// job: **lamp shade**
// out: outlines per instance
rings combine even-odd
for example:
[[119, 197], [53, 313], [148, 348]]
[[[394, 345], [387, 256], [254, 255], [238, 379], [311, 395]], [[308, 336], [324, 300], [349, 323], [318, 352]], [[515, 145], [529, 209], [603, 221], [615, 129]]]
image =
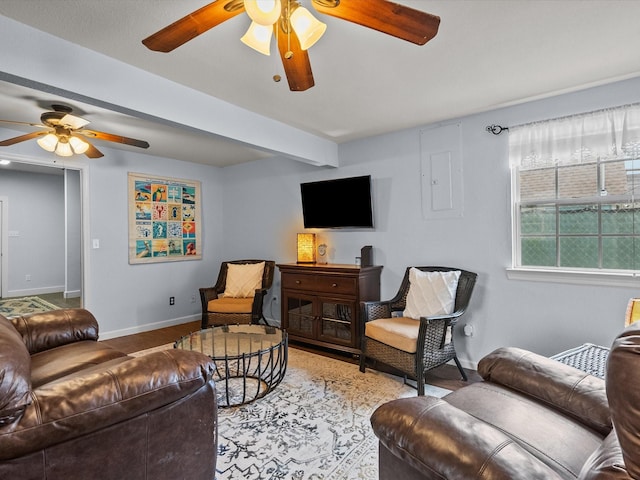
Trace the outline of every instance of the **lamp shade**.
[[316, 257], [316, 235], [313, 233], [297, 233], [297, 263], [315, 263]]
[[50, 152], [54, 152], [58, 143], [58, 138], [54, 133], [50, 133], [37, 140], [38, 145], [45, 150]]
[[323, 35], [327, 27], [326, 25], [318, 20], [304, 7], [297, 7], [290, 17], [291, 24], [300, 42], [301, 49], [306, 50], [316, 43]]
[[271, 26], [277, 21], [281, 14], [281, 4], [280, 0], [244, 0], [244, 7], [247, 14], [253, 22], [265, 26]]
[[640, 298], [631, 298], [628, 304], [625, 317], [625, 327], [639, 320], [640, 320]]
[[68, 142], [69, 141], [61, 141], [64, 139], [59, 140], [55, 150], [55, 154], [60, 156], [67, 157], [72, 156], [73, 152], [71, 146]]
[[88, 149], [89, 148], [89, 144], [80, 138], [73, 136], [69, 138], [69, 143], [74, 153], [79, 154], [85, 153]]
[[273, 32], [273, 28], [269, 26], [265, 26], [252, 22], [249, 28], [243, 37], [241, 37], [241, 41], [246, 45], [263, 54], [269, 56], [270, 54], [270, 45]]

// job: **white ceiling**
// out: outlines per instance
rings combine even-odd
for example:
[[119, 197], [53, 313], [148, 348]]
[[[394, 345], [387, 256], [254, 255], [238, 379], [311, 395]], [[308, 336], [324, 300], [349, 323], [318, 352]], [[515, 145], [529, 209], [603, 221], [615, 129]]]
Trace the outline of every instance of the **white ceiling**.
[[[261, 56], [238, 41], [250, 23], [245, 15], [236, 16], [168, 54], [152, 52], [140, 43], [143, 38], [208, 3], [204, 0], [0, 0], [0, 14], [147, 71], [325, 139], [339, 143], [411, 127], [419, 126], [623, 79], [640, 76], [640, 27], [640, 0], [397, 0], [401, 4], [441, 16], [439, 35], [421, 47], [348, 22], [317, 14], [328, 26], [325, 36], [309, 52], [316, 86], [305, 92], [289, 92], [286, 80], [276, 83], [271, 78], [276, 73], [284, 76], [278, 55]], [[268, 154], [204, 133], [133, 117], [73, 100], [68, 102], [79, 115], [92, 122], [90, 128], [148, 140], [151, 154], [222, 166], [258, 159]], [[0, 118], [33, 122], [56, 99], [55, 95], [0, 82]], [[299, 0], [313, 12], [309, 0]], [[211, 149], [221, 153], [212, 160]]]

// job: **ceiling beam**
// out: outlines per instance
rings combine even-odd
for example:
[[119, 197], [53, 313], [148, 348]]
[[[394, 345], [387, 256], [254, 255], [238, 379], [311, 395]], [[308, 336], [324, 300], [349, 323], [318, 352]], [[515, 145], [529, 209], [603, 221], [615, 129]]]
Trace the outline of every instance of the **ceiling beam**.
[[130, 115], [206, 132], [262, 151], [318, 166], [338, 166], [338, 145], [333, 142], [250, 111], [101, 54], [4, 17], [0, 16], [0, 79], [68, 97]]

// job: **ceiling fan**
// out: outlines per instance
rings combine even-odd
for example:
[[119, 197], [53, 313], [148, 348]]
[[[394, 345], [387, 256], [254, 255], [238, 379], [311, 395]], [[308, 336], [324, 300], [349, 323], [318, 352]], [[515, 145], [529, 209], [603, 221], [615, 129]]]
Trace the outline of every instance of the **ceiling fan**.
[[[169, 52], [216, 26], [245, 11], [253, 22], [241, 41], [268, 56], [272, 32], [276, 35], [278, 48], [291, 91], [303, 91], [315, 86], [307, 50], [324, 32], [326, 25], [318, 21], [296, 0], [217, 0], [191, 13], [144, 39], [142, 43], [153, 51]], [[423, 45], [438, 33], [440, 17], [386, 0], [310, 0], [317, 12], [355, 23], [418, 45]], [[273, 80], [280, 80], [276, 74]], [[305, 25], [309, 30], [302, 30]]]
[[51, 111], [43, 112], [40, 118], [42, 124], [4, 120], [0, 120], [3, 123], [41, 127], [41, 130], [5, 140], [0, 142], [0, 146], [10, 146], [25, 141], [37, 138], [37, 143], [44, 149], [60, 156], [70, 156], [83, 153], [90, 158], [98, 158], [104, 155], [85, 138], [89, 138], [124, 144], [142, 148], [149, 148], [149, 142], [83, 128], [91, 122], [71, 114], [72, 110], [69, 106], [54, 104]]

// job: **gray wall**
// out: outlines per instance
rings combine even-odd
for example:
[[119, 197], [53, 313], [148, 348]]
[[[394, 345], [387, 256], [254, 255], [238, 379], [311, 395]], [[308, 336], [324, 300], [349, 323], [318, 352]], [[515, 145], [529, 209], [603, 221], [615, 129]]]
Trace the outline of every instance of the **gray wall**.
[[[456, 336], [460, 356], [464, 364], [473, 365], [486, 353], [501, 345], [514, 345], [549, 354], [586, 342], [608, 345], [622, 327], [627, 298], [636, 295], [637, 287], [602, 286], [509, 280], [505, 272], [511, 261], [510, 188], [506, 135], [494, 136], [484, 130], [490, 124], [512, 125], [640, 101], [640, 78], [559, 97], [538, 101], [454, 120], [461, 125], [463, 161], [464, 213], [461, 218], [424, 220], [421, 213], [420, 129], [411, 129], [340, 145], [341, 166], [337, 169], [317, 168], [278, 157], [222, 169], [105, 148], [104, 158], [87, 162], [89, 223], [83, 227], [88, 239], [100, 239], [100, 248], [87, 251], [86, 305], [99, 319], [103, 339], [199, 318], [200, 306], [189, 301], [199, 287], [213, 284], [222, 259], [262, 257], [282, 262], [295, 262], [295, 234], [302, 230], [299, 182], [366, 174], [373, 177], [376, 228], [371, 231], [318, 231], [329, 246], [329, 261], [351, 263], [363, 245], [373, 245], [375, 262], [384, 266], [382, 277], [382, 298], [393, 296], [406, 266], [418, 264], [452, 265], [478, 272], [478, 283], [466, 320], [477, 327], [474, 337]], [[204, 260], [129, 266], [127, 255], [127, 171], [198, 180], [202, 181]], [[51, 159], [26, 142], [18, 149], [21, 154]], [[269, 300], [265, 312], [268, 317], [278, 318], [280, 305]], [[279, 273], [271, 296], [279, 296]], [[167, 297], [176, 296], [176, 305], [170, 308]]]
[[[0, 174], [0, 196], [8, 196], [8, 231], [20, 236], [9, 236], [8, 241], [8, 278], [7, 297], [63, 291], [65, 280], [65, 220], [64, 177], [60, 175], [51, 175], [35, 173], [26, 173], [1, 169]], [[26, 280], [27, 274], [31, 277], [30, 281]]]
[[[464, 178], [464, 213], [461, 218], [423, 219], [421, 207], [420, 129], [412, 129], [340, 145], [341, 168], [334, 170], [318, 170], [284, 160], [269, 160], [224, 169], [224, 251], [228, 257], [265, 254], [280, 262], [295, 262], [296, 233], [303, 231], [299, 189], [299, 182], [364, 174], [372, 175], [376, 226], [374, 231], [316, 231], [329, 246], [331, 262], [352, 263], [362, 245], [374, 245], [374, 262], [384, 266], [382, 277], [382, 297], [389, 298], [395, 294], [407, 265], [449, 265], [475, 271], [479, 276], [469, 312], [462, 323], [474, 323], [474, 337], [465, 337], [458, 331], [455, 336], [461, 361], [473, 366], [483, 355], [500, 346], [514, 345], [549, 355], [585, 342], [608, 345], [621, 329], [628, 299], [638, 294], [635, 287], [596, 286], [515, 280], [508, 280], [505, 269], [511, 265], [510, 176], [508, 161], [507, 135], [495, 136], [485, 131], [486, 126], [495, 123], [507, 126], [640, 101], [640, 78], [590, 90], [454, 120], [461, 125]], [[279, 317], [280, 305], [270, 301], [266, 311]]]
[[64, 171], [65, 205], [65, 218], [66, 222], [65, 241], [66, 256], [65, 273], [65, 283], [64, 294], [66, 298], [81, 296], [82, 290], [82, 226], [81, 219], [82, 207], [81, 202], [80, 171], [67, 169]]

